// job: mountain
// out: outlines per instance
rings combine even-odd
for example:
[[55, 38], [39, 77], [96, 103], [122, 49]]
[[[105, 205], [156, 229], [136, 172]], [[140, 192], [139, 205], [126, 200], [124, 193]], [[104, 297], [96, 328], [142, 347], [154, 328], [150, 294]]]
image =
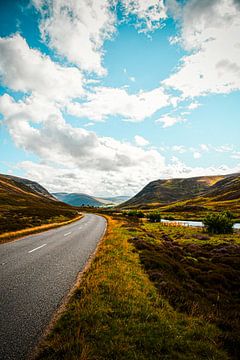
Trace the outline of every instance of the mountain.
[[106, 197], [96, 197], [81, 193], [71, 193], [61, 192], [59, 193], [53, 193], [52, 195], [54, 196], [61, 201], [62, 201], [73, 206], [90, 206], [99, 207], [115, 205], [120, 204], [130, 198], [126, 196]]
[[111, 197], [99, 198], [100, 200], [113, 204], [120, 204], [128, 200], [129, 198], [130, 200], [130, 196], [115, 196]]
[[28, 187], [30, 192], [36, 193], [40, 195], [48, 198], [55, 201], [57, 200], [42, 186], [38, 183], [34, 181], [27, 179], [9, 175], [1, 175], [4, 179], [12, 181], [16, 183], [20, 188], [22, 184], [23, 185]]
[[120, 205], [121, 208], [142, 207], [151, 207], [166, 206], [172, 204], [172, 206], [185, 205], [192, 205], [194, 204], [199, 206], [206, 205], [210, 202], [215, 203], [230, 201], [235, 201], [239, 202], [240, 198], [240, 173], [235, 174], [215, 176], [206, 176], [189, 178], [158, 180], [154, 181], [145, 186], [141, 191], [132, 198]]
[[62, 221], [72, 218], [76, 215], [76, 209], [55, 199], [46, 189], [39, 184], [33, 181], [13, 176], [5, 175], [0, 175], [0, 234], [6, 232], [20, 230], [25, 228], [37, 226], [48, 223]]
[[51, 194], [61, 201], [71, 205], [74, 206], [91, 206], [100, 207], [105, 205], [106, 204], [102, 201], [101, 200], [89, 195], [81, 193], [67, 193], [61, 192]]

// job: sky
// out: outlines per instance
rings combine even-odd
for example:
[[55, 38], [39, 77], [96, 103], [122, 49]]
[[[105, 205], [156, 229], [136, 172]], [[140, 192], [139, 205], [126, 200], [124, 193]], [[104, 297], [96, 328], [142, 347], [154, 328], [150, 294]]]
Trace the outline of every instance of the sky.
[[120, 0], [0, 0], [0, 173], [15, 175], [35, 180], [52, 192], [79, 192], [97, 196], [134, 195], [149, 182], [157, 179], [234, 173], [240, 170], [240, 0]]

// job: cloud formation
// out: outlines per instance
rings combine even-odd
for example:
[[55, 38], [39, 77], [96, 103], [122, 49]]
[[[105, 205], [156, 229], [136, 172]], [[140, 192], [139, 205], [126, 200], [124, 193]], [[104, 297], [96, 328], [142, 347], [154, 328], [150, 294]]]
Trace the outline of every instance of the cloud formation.
[[106, 72], [102, 65], [103, 49], [103, 44], [106, 39], [110, 39], [115, 32], [116, 15], [112, 8], [114, 8], [114, 1], [96, 0], [89, 1], [85, 0], [78, 1], [72, 0], [32, 0], [35, 7], [41, 14], [40, 29], [42, 38], [48, 46], [54, 49], [62, 56], [68, 59], [69, 62], [75, 64], [81, 69], [90, 72], [94, 72], [103, 76]]
[[64, 101], [69, 98], [78, 97], [82, 95], [83, 78], [81, 73], [76, 67], [65, 67], [52, 61], [49, 56], [44, 55], [38, 50], [30, 48], [24, 38], [21, 35], [17, 34], [10, 37], [0, 38], [0, 74], [2, 81], [5, 86], [14, 90], [26, 93], [35, 93], [52, 100], [55, 102], [60, 101]]
[[138, 18], [139, 22], [137, 22], [136, 26], [140, 32], [146, 32], [156, 30], [164, 25], [164, 21], [167, 17], [166, 8], [163, 0], [122, 0], [123, 6], [124, 4], [125, 11], [127, 15], [132, 14]]
[[165, 114], [160, 118], [155, 121], [157, 123], [161, 123], [163, 128], [167, 128], [172, 126], [178, 123], [181, 123], [186, 121], [186, 120], [182, 118], [177, 116], [173, 116], [168, 114]]
[[181, 35], [177, 40], [190, 54], [183, 57], [179, 69], [163, 82], [165, 86], [181, 91], [184, 97], [194, 97], [204, 95], [211, 93], [227, 93], [240, 89], [240, 43], [239, 39], [240, 29], [240, 9], [236, 1], [230, 0], [211, 0], [207, 1], [189, 0], [181, 7], [176, 1], [170, 0], [169, 6], [175, 14], [176, 19], [181, 23]]
[[86, 94], [86, 101], [83, 103], [73, 102], [68, 104], [67, 109], [68, 113], [80, 117], [86, 117], [95, 121], [103, 121], [108, 117], [118, 115], [129, 121], [136, 122], [142, 121], [146, 118], [154, 114], [156, 111], [169, 105], [172, 100], [170, 96], [166, 94], [162, 88], [157, 88], [150, 91], [141, 91], [136, 94], [128, 94], [126, 90], [122, 88], [96, 87], [94, 91]]

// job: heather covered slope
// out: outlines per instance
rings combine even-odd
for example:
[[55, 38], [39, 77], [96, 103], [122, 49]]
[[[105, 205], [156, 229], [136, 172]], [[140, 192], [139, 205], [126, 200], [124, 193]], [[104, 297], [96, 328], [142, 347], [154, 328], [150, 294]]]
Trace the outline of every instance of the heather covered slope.
[[172, 214], [176, 218], [176, 214], [181, 214], [182, 217], [186, 219], [189, 217], [196, 218], [196, 217], [201, 218], [209, 211], [219, 211], [230, 210], [233, 214], [236, 219], [240, 219], [240, 174], [235, 174], [227, 177], [219, 181], [212, 186], [204, 193], [200, 196], [194, 197], [190, 199], [183, 201], [179, 201], [168, 205], [164, 205], [161, 207], [161, 211]]
[[0, 234], [37, 226], [45, 224], [67, 220], [73, 218], [76, 214], [76, 209], [74, 209], [68, 205], [60, 202], [53, 198], [47, 190], [37, 183], [32, 181], [10, 176], [0, 175]]
[[180, 179], [157, 180], [150, 183], [131, 199], [121, 205], [122, 208], [140, 207], [149, 206], [165, 206], [172, 203], [185, 202], [189, 204], [193, 202], [199, 205], [203, 202], [213, 200], [217, 202], [222, 201], [236, 200], [239, 201], [240, 197], [240, 174], [232, 174], [234, 175], [218, 176], [208, 176]]

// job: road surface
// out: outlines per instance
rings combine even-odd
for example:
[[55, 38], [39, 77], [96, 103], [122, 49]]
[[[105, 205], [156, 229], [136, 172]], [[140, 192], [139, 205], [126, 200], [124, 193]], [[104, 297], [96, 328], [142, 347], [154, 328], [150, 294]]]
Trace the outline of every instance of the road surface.
[[16, 241], [0, 245], [0, 360], [17, 360], [26, 359], [38, 341], [53, 315], [75, 282], [78, 272], [82, 270], [88, 258], [94, 250], [106, 227], [106, 219], [92, 214], [87, 214], [84, 218], [69, 225], [38, 234], [29, 236]]

